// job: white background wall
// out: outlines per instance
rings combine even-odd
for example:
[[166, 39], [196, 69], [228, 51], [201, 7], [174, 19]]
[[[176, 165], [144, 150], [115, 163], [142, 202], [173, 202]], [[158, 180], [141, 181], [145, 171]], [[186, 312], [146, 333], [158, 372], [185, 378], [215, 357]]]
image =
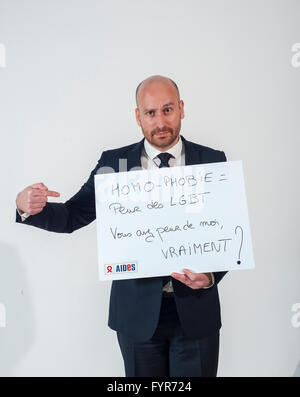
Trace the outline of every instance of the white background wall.
[[96, 222], [70, 235], [60, 235], [14, 223], [16, 194], [26, 186], [41, 181], [61, 194], [61, 201], [65, 201], [78, 191], [96, 164], [103, 150], [123, 146], [140, 140], [142, 136], [134, 117], [134, 95], [137, 84], [149, 75], [160, 74], [171, 76], [178, 84], [185, 103], [186, 116], [181, 133], [189, 140], [226, 151], [228, 160], [243, 160], [256, 266], [255, 270], [230, 272], [220, 284], [223, 320], [219, 372], [219, 376], [300, 376], [300, 319], [291, 307], [300, 300], [299, 235], [299, 165], [300, 56], [291, 50], [293, 45], [300, 42], [300, 2], [296, 0], [127, 0], [54, 0], [0, 0], [0, 41], [6, 64], [0, 60], [0, 168], [1, 172], [0, 241], [0, 297], [2, 320], [0, 331], [0, 375], [19, 376], [124, 376], [123, 364], [114, 332], [107, 327], [110, 284], [97, 281]]

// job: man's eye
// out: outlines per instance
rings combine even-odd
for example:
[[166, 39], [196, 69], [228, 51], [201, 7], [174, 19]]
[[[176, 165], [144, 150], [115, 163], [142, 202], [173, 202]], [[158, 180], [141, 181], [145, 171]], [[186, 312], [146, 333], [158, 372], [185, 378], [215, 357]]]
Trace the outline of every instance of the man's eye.
[[146, 113], [150, 116], [153, 116], [154, 115], [154, 111], [151, 110]]
[[170, 108], [165, 108], [164, 111], [164, 113], [170, 113], [172, 109]]

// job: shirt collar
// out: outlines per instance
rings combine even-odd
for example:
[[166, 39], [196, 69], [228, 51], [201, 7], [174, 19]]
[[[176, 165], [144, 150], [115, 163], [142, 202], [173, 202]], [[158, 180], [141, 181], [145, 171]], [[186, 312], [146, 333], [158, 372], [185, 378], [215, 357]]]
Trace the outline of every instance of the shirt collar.
[[[145, 139], [144, 142], [144, 148], [146, 153], [151, 160], [152, 160], [156, 157], [162, 152], [155, 148]], [[174, 146], [167, 150], [167, 152], [171, 154], [176, 159], [177, 159], [181, 156], [182, 152], [182, 140], [180, 135], [179, 134], [179, 139], [177, 143]]]

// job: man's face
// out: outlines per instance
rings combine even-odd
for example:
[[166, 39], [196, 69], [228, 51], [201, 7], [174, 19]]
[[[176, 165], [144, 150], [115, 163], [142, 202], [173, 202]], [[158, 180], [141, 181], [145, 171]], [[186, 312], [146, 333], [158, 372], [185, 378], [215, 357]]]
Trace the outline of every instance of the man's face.
[[184, 105], [183, 100], [179, 102], [177, 90], [171, 82], [167, 81], [155, 81], [140, 87], [138, 98], [138, 107], [136, 110], [136, 117], [138, 124], [142, 129], [144, 135], [150, 144], [161, 151], [166, 151], [177, 143], [181, 126], [181, 121], [184, 117]]

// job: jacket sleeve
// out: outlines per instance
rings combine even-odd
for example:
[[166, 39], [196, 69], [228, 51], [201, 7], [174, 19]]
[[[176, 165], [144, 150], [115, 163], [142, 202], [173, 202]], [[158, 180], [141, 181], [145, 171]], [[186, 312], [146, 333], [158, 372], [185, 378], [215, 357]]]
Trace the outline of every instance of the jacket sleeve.
[[63, 233], [71, 233], [76, 230], [91, 223], [96, 217], [95, 202], [94, 177], [99, 169], [99, 168], [104, 167], [105, 169], [105, 162], [106, 152], [103, 153], [96, 166], [92, 171], [88, 179], [80, 189], [74, 196], [64, 203], [51, 203], [47, 202], [45, 208], [40, 213], [30, 216], [22, 222], [21, 218], [17, 210], [16, 212], [16, 222], [33, 226], [52, 232]]

